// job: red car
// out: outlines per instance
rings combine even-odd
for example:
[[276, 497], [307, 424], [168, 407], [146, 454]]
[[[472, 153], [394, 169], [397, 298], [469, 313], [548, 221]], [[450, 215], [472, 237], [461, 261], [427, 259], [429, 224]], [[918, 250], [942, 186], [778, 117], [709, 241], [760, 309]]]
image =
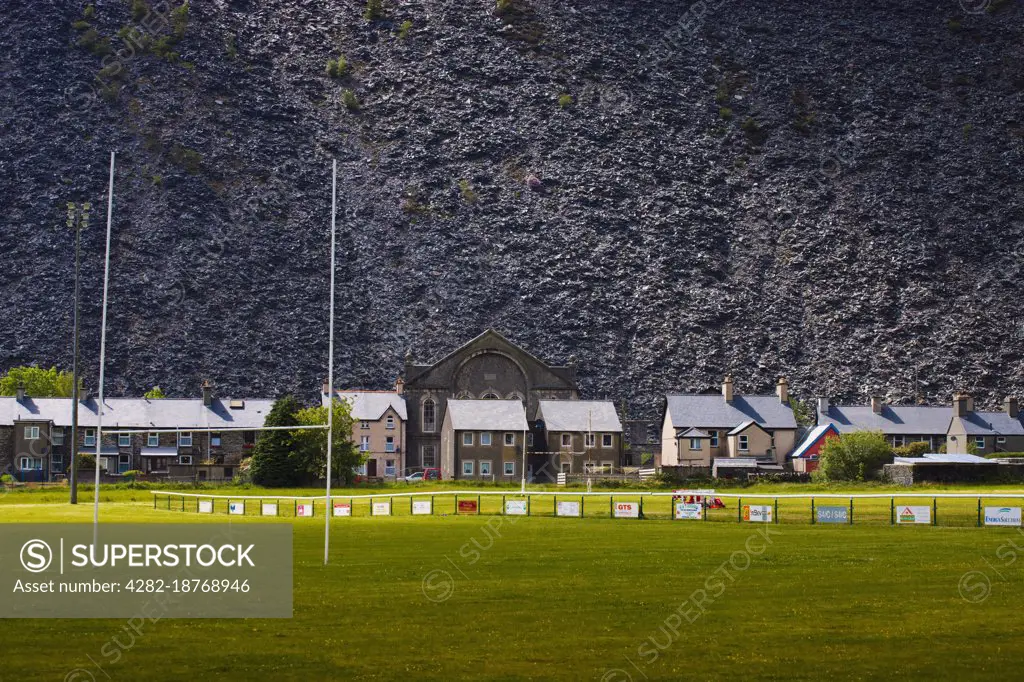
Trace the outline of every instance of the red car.
[[441, 480], [441, 470], [438, 468], [428, 468], [424, 470], [414, 473], [404, 478], [406, 481], [412, 483], [417, 482]]

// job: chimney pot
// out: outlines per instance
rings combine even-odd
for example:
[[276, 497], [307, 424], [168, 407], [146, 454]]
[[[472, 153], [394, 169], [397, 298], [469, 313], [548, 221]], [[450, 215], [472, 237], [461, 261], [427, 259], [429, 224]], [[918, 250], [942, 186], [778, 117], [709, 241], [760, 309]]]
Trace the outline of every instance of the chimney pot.
[[789, 398], [788, 393], [788, 380], [783, 376], [778, 378], [776, 391], [781, 403], [788, 403]]
[[1019, 412], [1018, 401], [1016, 397], [1007, 396], [1004, 401], [1004, 407], [1008, 416], [1015, 419], [1019, 417]]
[[882, 397], [878, 396], [872, 396], [870, 399], [872, 412], [876, 414], [881, 414], [883, 407], [883, 401]]
[[204, 406], [212, 406], [212, 386], [208, 379], [203, 381], [202, 388], [203, 400]]
[[400, 375], [395, 382], [395, 393], [401, 396], [404, 392], [404, 385], [405, 383], [403, 378]]
[[329, 395], [331, 392], [331, 388], [328, 381], [324, 380], [322, 384], [322, 390], [321, 388], [322, 395]]
[[723, 380], [722, 389], [722, 393], [725, 401], [731, 403], [733, 400], [733, 382], [732, 377], [727, 375]]
[[820, 420], [828, 416], [829, 408], [830, 408], [829, 399], [826, 397], [822, 397], [817, 399], [817, 409]]
[[24, 402], [26, 395], [26, 387], [23, 381], [18, 383], [16, 390], [16, 396], [17, 402]]
[[961, 392], [956, 392], [953, 397], [953, 404], [955, 416], [960, 417], [966, 416], [973, 408], [973, 402], [971, 398], [968, 394]]

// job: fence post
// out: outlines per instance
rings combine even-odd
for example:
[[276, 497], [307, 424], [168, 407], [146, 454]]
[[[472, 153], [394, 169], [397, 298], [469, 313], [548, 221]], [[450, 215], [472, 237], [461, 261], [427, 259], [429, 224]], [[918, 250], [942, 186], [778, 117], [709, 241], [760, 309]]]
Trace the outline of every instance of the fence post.
[[583, 518], [585, 514], [584, 511], [585, 496], [581, 495], [580, 512], [580, 518]]
[[937, 498], [933, 498], [933, 504], [932, 525], [937, 527]]
[[643, 519], [644, 517], [645, 519], [643, 508], [644, 497], [641, 494], [639, 505], [639, 518]]
[[458, 496], [457, 493], [454, 497], [454, 504], [455, 508], [454, 515], [458, 515]]
[[154, 502], [154, 510], [158, 509], [157, 508], [157, 502], [158, 496], [156, 495], [153, 496]]
[[531, 496], [527, 495], [526, 502], [527, 500], [527, 516], [529, 517], [531, 514]]
[[557, 517], [557, 495], [553, 495], [553, 515]]
[[742, 499], [740, 496], [737, 500], [737, 522], [740, 523], [742, 522]]
[[810, 507], [811, 515], [811, 525], [816, 525], [815, 505], [815, 501], [813, 497], [811, 497], [811, 503]]
[[503, 493], [502, 500], [501, 515], [505, 515], [506, 509], [506, 497]]
[[297, 499], [293, 499], [293, 517], [297, 516]]
[[778, 525], [778, 499], [776, 498], [774, 502], [774, 511], [773, 515], [774, 523]]
[[850, 499], [849, 522], [850, 525], [853, 525], [854, 521], [854, 499], [852, 496]]
[[982, 498], [980, 497], [978, 498], [977, 513], [977, 527], [982, 527]]
[[480, 515], [481, 511], [481, 495], [478, 494], [478, 498], [477, 503], [478, 501], [477, 511], [477, 515]]
[[895, 525], [895, 497], [893, 496], [890, 501], [891, 501], [890, 518], [890, 525]]
[[614, 518], [614, 495], [610, 495], [609, 498], [609, 510], [610, 518]]

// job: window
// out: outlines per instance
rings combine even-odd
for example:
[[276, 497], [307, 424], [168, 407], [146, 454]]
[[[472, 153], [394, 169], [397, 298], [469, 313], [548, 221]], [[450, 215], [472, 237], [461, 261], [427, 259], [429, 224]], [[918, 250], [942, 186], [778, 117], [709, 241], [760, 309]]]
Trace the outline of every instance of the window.
[[749, 451], [749, 439], [747, 435], [739, 435], [738, 440], [739, 450], [743, 452]]
[[422, 466], [426, 468], [433, 468], [435, 465], [435, 459], [436, 453], [434, 445], [422, 445], [421, 450]]
[[462, 472], [464, 476], [470, 476], [474, 475], [474, 461], [470, 460], [462, 461]]
[[42, 459], [28, 456], [23, 456], [19, 458], [19, 468], [21, 471], [40, 470], [43, 468], [43, 463]]
[[122, 474], [130, 469], [130, 455], [119, 455], [117, 469], [117, 473]]
[[53, 446], [63, 446], [65, 442], [65, 432], [64, 428], [58, 427], [54, 427], [51, 432], [52, 442]]
[[63, 454], [55, 454], [51, 456], [51, 461], [52, 469], [57, 470], [63, 468]]
[[507, 461], [503, 463], [503, 472], [505, 476], [511, 476], [515, 475], [515, 462], [511, 461]]
[[184, 465], [191, 465], [193, 461], [192, 455], [181, 455], [178, 459], [179, 464]]
[[397, 460], [391, 459], [387, 459], [385, 462], [385, 476], [395, 476], [396, 470], [395, 461]]
[[892, 436], [892, 443], [893, 447], [901, 447], [906, 444], [904, 436]]
[[223, 471], [224, 473], [224, 478], [229, 479], [233, 478], [233, 467], [225, 467]]
[[370, 428], [370, 422], [366, 420], [361, 420], [360, 422], [360, 426], [361, 430], [369, 430]]
[[221, 433], [212, 433], [211, 436], [211, 447], [221, 447], [222, 443]]
[[254, 447], [256, 439], [256, 431], [242, 431], [243, 443], [243, 448], [249, 449]]
[[719, 445], [719, 432], [716, 430], [709, 431], [710, 439], [710, 446], [713, 448], [717, 448]]
[[386, 419], [386, 429], [390, 430], [394, 430], [395, 426], [395, 420], [393, 416], [389, 415]]
[[560, 462], [560, 469], [562, 473], [571, 473], [571, 462]]
[[[1006, 442], [1006, 438], [1001, 436], [1000, 436], [996, 438], [996, 443], [999, 444], [1005, 444]], [[55, 444], [60, 444], [56, 442], [56, 438], [55, 436], [54, 443]]]
[[530, 433], [527, 433], [527, 446], [529, 447], [533, 447], [534, 443], [534, 435], [531, 431]]
[[601, 467], [602, 473], [612, 474], [614, 469], [613, 462], [609, 461], [601, 461]]
[[504, 446], [515, 446], [515, 433], [506, 432], [504, 435]]
[[499, 395], [493, 392], [486, 392], [482, 397], [482, 399], [489, 400], [496, 400], [501, 399]]
[[465, 446], [472, 446], [474, 442], [473, 433], [471, 432], [463, 432], [462, 439], [462, 444]]
[[613, 439], [612, 434], [602, 434], [602, 448], [609, 448], [613, 447]]
[[192, 436], [191, 432], [183, 432], [178, 434], [178, 443], [179, 447], [192, 447]]
[[480, 435], [480, 444], [483, 446], [490, 446], [492, 443], [492, 434], [489, 432], [482, 432]]
[[96, 430], [86, 428], [84, 434], [84, 446], [96, 446]]
[[588, 461], [584, 463], [584, 473], [590, 474], [596, 472], [596, 463]]
[[122, 448], [126, 448], [131, 447], [131, 434], [118, 434], [118, 447]]
[[393, 436], [386, 437], [385, 452], [391, 452], [391, 453], [395, 452], [395, 440]]
[[983, 436], [978, 436], [980, 437], [975, 437], [975, 445], [978, 450], [982, 450], [985, 449], [985, 440]]
[[24, 429], [24, 440], [36, 440], [40, 438], [40, 428], [37, 426], [25, 426]]
[[595, 435], [591, 433], [586, 433], [584, 440], [584, 447], [589, 448], [594, 447], [596, 442]]
[[571, 448], [571, 434], [563, 433], [561, 436], [561, 446], [564, 448]]
[[360, 443], [360, 452], [368, 452], [370, 449], [370, 436], [361, 436]]
[[159, 433], [149, 433], [147, 436], [147, 447], [159, 447]]
[[697, 451], [701, 450], [701, 445], [700, 438], [690, 438], [689, 449], [692, 451]]
[[480, 463], [480, 476], [491, 476], [491, 461], [487, 460], [481, 460]]
[[429, 398], [423, 402], [422, 411], [422, 430], [425, 432], [434, 432], [436, 428], [436, 404], [434, 400]]

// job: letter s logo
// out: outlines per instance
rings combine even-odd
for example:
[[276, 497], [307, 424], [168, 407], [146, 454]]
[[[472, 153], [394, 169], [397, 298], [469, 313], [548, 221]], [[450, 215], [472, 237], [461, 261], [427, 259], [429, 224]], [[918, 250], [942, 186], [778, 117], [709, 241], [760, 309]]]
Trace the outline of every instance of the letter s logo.
[[32, 573], [39, 573], [46, 570], [52, 562], [52, 550], [46, 542], [37, 539], [33, 539], [25, 543], [22, 548], [20, 554], [20, 559], [23, 566], [26, 570]]

